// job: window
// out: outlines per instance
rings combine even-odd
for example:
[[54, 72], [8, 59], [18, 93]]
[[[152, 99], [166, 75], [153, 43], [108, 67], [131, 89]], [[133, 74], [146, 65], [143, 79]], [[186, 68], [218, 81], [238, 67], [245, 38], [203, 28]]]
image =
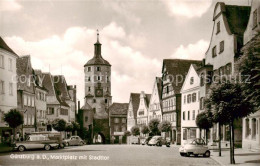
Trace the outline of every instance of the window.
[[89, 75], [88, 79], [89, 83], [91, 81], [91, 77]]
[[194, 82], [194, 77], [191, 77], [190, 80], [190, 84], [191, 86]]
[[99, 77], [98, 75], [97, 80], [100, 81], [101, 79], [100, 75]]
[[9, 83], [9, 95], [13, 95], [13, 84], [11, 83]]
[[190, 111], [188, 111], [188, 116], [187, 120], [190, 120]]
[[220, 48], [219, 53], [222, 53], [224, 50], [224, 41], [221, 41], [220, 44]]
[[217, 56], [216, 50], [216, 46], [215, 45], [212, 49], [212, 56], [213, 58]]
[[30, 106], [34, 107], [34, 97], [32, 97], [31, 102], [32, 100], [32, 105]]
[[109, 81], [109, 77], [107, 75], [106, 80], [107, 84]]
[[200, 110], [203, 110], [204, 108], [204, 97], [201, 97], [200, 100]]
[[248, 117], [245, 121], [246, 125], [246, 130], [245, 134], [247, 134], [244, 136], [248, 137], [250, 134], [249, 121]]
[[193, 93], [192, 96], [192, 102], [196, 102], [196, 93]]
[[5, 81], [0, 80], [0, 93], [3, 94], [5, 93], [4, 82]]
[[24, 114], [24, 125], [27, 125], [27, 114]]
[[109, 100], [105, 99], [105, 103], [108, 103], [108, 101]]
[[125, 132], [126, 131], [126, 127], [124, 126], [122, 126], [122, 132]]
[[91, 70], [91, 67], [88, 67], [88, 72], [92, 71]]
[[187, 129], [183, 129], [183, 140], [187, 140]]
[[2, 55], [0, 55], [0, 67], [3, 68], [4, 68], [4, 56]]
[[28, 98], [27, 105], [30, 106], [31, 106], [31, 97], [29, 95]]
[[101, 68], [99, 67], [96, 68], [97, 71], [101, 71]]
[[256, 26], [257, 28], [257, 8], [253, 13], [253, 30]]
[[96, 99], [93, 99], [93, 103], [96, 103]]
[[126, 118], [122, 118], [122, 123], [126, 123]]
[[183, 111], [183, 120], [185, 120], [185, 111]]
[[232, 68], [231, 70], [231, 64], [230, 63], [226, 65], [226, 74], [229, 75], [230, 75], [232, 71], [231, 72]]
[[119, 126], [115, 125], [114, 128], [114, 132], [119, 132]]
[[188, 139], [195, 139], [196, 137], [196, 129], [192, 128], [191, 130], [190, 128], [190, 138]]
[[68, 110], [66, 109], [61, 108], [60, 111], [60, 115], [68, 115]]
[[252, 139], [256, 139], [256, 120], [254, 117], [252, 120]]
[[205, 81], [205, 77], [204, 73], [201, 73], [200, 80], [200, 86], [204, 86]]
[[88, 122], [88, 116], [85, 116], [85, 122]]
[[53, 115], [54, 113], [54, 108], [50, 107], [48, 109], [48, 113], [49, 115]]
[[119, 118], [114, 118], [114, 123], [119, 123]]
[[139, 110], [139, 115], [144, 115], [144, 111], [142, 109], [140, 112]]
[[192, 120], [195, 120], [195, 110], [193, 110], [192, 116]]
[[10, 57], [8, 60], [9, 65], [8, 63], [8, 70], [11, 71], [12, 71], [12, 59]]
[[27, 104], [27, 97], [28, 96], [24, 95], [23, 100], [24, 102], [24, 106], [28, 105]]
[[187, 103], [190, 103], [191, 101], [191, 94], [189, 94], [187, 98]]
[[184, 95], [184, 105], [186, 102], [186, 95]]
[[88, 87], [88, 91], [90, 92], [91, 91], [91, 87]]
[[218, 22], [217, 25], [217, 30], [216, 34], [218, 34], [220, 31], [220, 22]]

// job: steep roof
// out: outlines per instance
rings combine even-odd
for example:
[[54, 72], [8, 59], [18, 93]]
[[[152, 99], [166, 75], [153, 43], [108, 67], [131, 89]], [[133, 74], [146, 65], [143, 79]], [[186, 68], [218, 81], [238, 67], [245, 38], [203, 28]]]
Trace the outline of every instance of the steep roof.
[[[193, 60], [175, 59], [164, 59], [163, 62], [163, 66], [162, 70], [163, 70], [165, 66], [166, 68], [167, 75], [171, 75], [174, 79], [170, 82], [172, 82], [172, 86], [175, 93], [175, 94], [179, 94], [182, 86], [184, 82], [185, 78], [186, 75], [188, 71], [191, 64], [194, 64], [199, 65], [203, 62], [197, 60]], [[182, 80], [177, 80], [178, 77], [180, 79], [182, 76]], [[169, 77], [170, 79], [172, 78], [170, 77]], [[179, 82], [180, 81], [182, 82]]]
[[149, 107], [151, 96], [151, 94], [145, 94], [146, 96], [146, 102], [148, 107]]
[[84, 105], [84, 106], [81, 107], [82, 110], [92, 110], [92, 108], [86, 101]]
[[54, 89], [52, 77], [50, 73], [43, 73], [43, 79], [44, 77], [43, 82], [43, 86], [48, 90], [48, 94], [49, 96], [53, 96], [57, 94], [55, 94], [55, 89]]
[[137, 116], [137, 112], [139, 107], [140, 101], [140, 93], [131, 93], [130, 96], [131, 101], [132, 100], [133, 112], [135, 119]]
[[55, 91], [57, 98], [60, 102], [61, 104], [65, 106], [69, 106], [66, 102], [66, 100], [70, 100], [70, 98], [69, 94], [67, 90], [67, 84], [64, 76], [62, 75], [54, 75], [56, 76], [52, 76], [52, 77], [54, 81], [54, 85]]
[[109, 111], [111, 115], [127, 115], [128, 105], [130, 104], [126, 103], [114, 103], [109, 107]]
[[162, 88], [162, 78], [160, 77], [156, 77], [156, 85], [158, 90], [158, 94], [159, 94], [161, 100]]
[[18, 58], [18, 55], [8, 46], [2, 38], [0, 35], [0, 48], [1, 48], [17, 56]]

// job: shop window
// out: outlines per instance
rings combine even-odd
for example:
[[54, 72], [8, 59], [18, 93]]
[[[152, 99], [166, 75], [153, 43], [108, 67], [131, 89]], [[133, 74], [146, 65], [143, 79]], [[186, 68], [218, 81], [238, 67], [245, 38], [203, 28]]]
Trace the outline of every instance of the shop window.
[[183, 140], [187, 140], [187, 129], [183, 129]]
[[254, 117], [252, 120], [252, 139], [256, 139], [256, 120]]
[[250, 134], [249, 120], [249, 119], [247, 118], [245, 121], [246, 130], [245, 128], [246, 132], [245, 133], [246, 135], [247, 138]]
[[190, 128], [190, 139], [195, 139], [196, 137], [196, 129], [192, 128], [191, 130]]

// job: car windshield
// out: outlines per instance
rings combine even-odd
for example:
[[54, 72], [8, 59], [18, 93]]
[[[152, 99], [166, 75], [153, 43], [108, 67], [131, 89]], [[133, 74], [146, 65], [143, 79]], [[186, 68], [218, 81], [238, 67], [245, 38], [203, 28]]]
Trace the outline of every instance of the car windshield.
[[192, 139], [194, 140], [190, 140], [189, 139], [188, 144], [195, 145], [204, 145], [205, 144], [203, 140], [201, 139]]

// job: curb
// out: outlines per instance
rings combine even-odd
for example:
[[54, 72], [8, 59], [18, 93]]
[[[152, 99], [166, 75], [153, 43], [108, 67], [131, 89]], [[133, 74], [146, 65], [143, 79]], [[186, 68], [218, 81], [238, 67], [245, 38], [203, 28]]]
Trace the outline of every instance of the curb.
[[224, 164], [216, 159], [216, 158], [211, 156], [210, 158], [212, 159], [222, 166], [225, 166], [225, 164]]

